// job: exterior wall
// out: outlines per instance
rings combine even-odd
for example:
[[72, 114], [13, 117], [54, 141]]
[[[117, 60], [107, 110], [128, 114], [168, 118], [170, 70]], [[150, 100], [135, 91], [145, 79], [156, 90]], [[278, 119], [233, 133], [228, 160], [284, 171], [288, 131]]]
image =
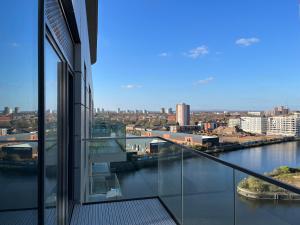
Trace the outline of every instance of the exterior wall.
[[267, 118], [265, 117], [241, 117], [241, 129], [245, 131], [246, 132], [257, 134], [265, 134], [267, 131]]
[[[91, 61], [89, 41], [88, 24], [87, 20], [85, 0], [72, 0], [72, 4], [75, 15], [75, 21], [68, 21], [66, 22], [76, 24], [80, 40], [75, 42], [73, 39], [73, 43], [74, 61], [68, 60], [69, 66], [73, 74], [74, 80], [74, 153], [75, 161], [74, 165], [75, 185], [75, 197], [78, 202], [84, 200], [84, 191], [83, 193], [85, 183], [86, 171], [85, 169], [88, 155], [88, 153], [85, 148], [85, 143], [83, 140], [90, 137], [91, 133], [91, 124], [93, 112], [93, 87], [92, 78]], [[66, 52], [58, 42], [58, 45], [66, 58], [67, 58]], [[49, 1], [59, 1], [57, 0], [46, 0]], [[51, 31], [50, 23], [48, 27]], [[56, 34], [53, 29], [52, 30], [53, 34]]]

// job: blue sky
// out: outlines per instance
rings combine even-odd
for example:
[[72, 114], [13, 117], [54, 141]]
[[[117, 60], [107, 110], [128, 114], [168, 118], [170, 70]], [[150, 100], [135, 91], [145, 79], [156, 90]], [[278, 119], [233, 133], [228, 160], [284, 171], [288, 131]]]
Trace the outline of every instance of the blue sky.
[[[300, 76], [300, 21], [298, 0], [230, 0], [224, 1], [216, 0], [102, 0], [99, 3], [99, 26], [98, 61], [93, 67], [94, 90], [96, 107], [115, 110], [119, 107], [123, 109], [139, 109], [158, 110], [162, 107], [175, 107], [176, 103], [183, 102], [190, 103], [192, 110], [252, 110], [269, 109], [276, 105], [286, 105], [294, 109], [300, 109], [300, 94], [299, 90]], [[10, 0], [0, 10], [0, 23], [2, 30], [0, 37], [1, 80], [0, 85], [0, 110], [5, 106], [13, 107], [18, 106], [23, 110], [37, 109], [37, 14], [37, 1], [28, 2], [16, 0]], [[20, 7], [16, 8], [17, 3]]]
[[125, 0], [101, 0], [99, 8], [99, 28], [98, 61], [93, 67], [94, 90], [96, 107], [115, 110], [119, 107], [123, 109], [142, 109], [157, 110], [161, 107], [175, 107], [175, 103], [184, 102], [190, 103], [193, 110], [209, 110], [213, 109], [230, 110], [252, 110], [269, 109], [276, 105], [286, 105], [294, 109], [300, 109], [300, 95], [298, 88], [300, 81], [300, 24], [298, 0], [249, 0], [245, 1], [233, 0], [224, 1], [218, 0]]
[[37, 70], [37, 55], [38, 51], [37, 44], [37, 1], [33, 0], [29, 1], [9, 0], [0, 6], [0, 25], [1, 29], [0, 34], [0, 75], [1, 79], [0, 84], [0, 112], [6, 106], [13, 108], [18, 105], [23, 110], [37, 110], [37, 103], [38, 99], [37, 86], [38, 79]]

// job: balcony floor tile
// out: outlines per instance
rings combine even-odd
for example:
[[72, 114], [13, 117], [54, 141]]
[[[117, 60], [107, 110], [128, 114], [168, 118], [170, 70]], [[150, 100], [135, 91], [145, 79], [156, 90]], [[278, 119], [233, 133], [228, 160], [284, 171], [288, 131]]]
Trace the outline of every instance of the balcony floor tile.
[[147, 199], [145, 200], [136, 200], [120, 202], [104, 203], [84, 205], [76, 205], [74, 209], [72, 218], [71, 225], [125, 225], [177, 225], [165, 209], [161, 204], [158, 199]]

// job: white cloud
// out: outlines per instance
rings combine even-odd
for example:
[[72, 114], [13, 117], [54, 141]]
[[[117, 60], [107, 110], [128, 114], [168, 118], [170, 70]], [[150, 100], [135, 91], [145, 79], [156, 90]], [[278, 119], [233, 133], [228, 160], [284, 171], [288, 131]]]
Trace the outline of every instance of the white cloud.
[[126, 84], [128, 85], [122, 85], [121, 87], [125, 89], [133, 89], [142, 88], [142, 85], [130, 84]]
[[171, 55], [172, 54], [165, 52], [163, 52], [158, 55], [161, 57], [167, 57]]
[[213, 81], [215, 79], [213, 78], [215, 77], [212, 76], [208, 77], [204, 79], [198, 80], [196, 83], [196, 85], [202, 85], [207, 84]]
[[241, 38], [237, 40], [236, 41], [235, 43], [240, 46], [243, 46], [247, 47], [260, 42], [260, 39], [255, 37], [251, 37], [253, 38]]
[[195, 59], [202, 56], [207, 55], [209, 52], [208, 47], [204, 45], [197, 47], [193, 49], [189, 50], [189, 52], [183, 54], [186, 56], [194, 59]]

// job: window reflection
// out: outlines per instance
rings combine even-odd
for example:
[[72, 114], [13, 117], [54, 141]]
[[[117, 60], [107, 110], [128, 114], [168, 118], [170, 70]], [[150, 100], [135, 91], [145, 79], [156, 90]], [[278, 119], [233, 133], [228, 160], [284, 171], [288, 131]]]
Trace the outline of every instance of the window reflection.
[[58, 124], [57, 120], [58, 98], [58, 77], [60, 65], [61, 61], [53, 48], [47, 40], [45, 48], [45, 111], [46, 109], [45, 116], [45, 167], [46, 171], [45, 182], [45, 191], [46, 213], [55, 213], [57, 194], [57, 153], [57, 132]]

